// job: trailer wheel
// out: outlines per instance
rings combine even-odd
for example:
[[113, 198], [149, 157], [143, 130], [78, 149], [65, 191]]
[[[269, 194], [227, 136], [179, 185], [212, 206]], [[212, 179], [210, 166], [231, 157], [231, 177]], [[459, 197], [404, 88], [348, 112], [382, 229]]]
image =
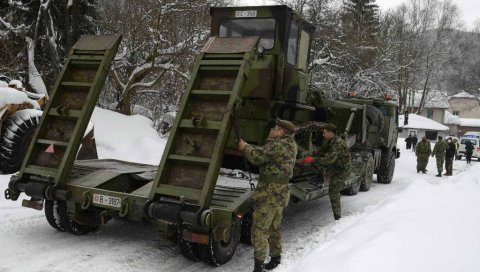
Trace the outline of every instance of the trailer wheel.
[[251, 229], [253, 221], [252, 216], [253, 211], [252, 209], [243, 215], [241, 223], [241, 236], [240, 241], [245, 244], [250, 245], [251, 245]]
[[52, 227], [60, 231], [65, 231], [65, 229], [61, 224], [60, 217], [58, 211], [58, 202], [56, 201], [49, 200], [45, 200], [45, 210], [44, 210], [47, 221]]
[[199, 244], [189, 241], [184, 240], [183, 237], [183, 227], [179, 226], [177, 229], [177, 242], [179, 246], [180, 251], [184, 257], [185, 257], [190, 260], [196, 262], [203, 258], [202, 257], [199, 246], [201, 246]]
[[213, 266], [219, 266], [228, 262], [233, 256], [240, 241], [241, 233], [241, 224], [239, 220], [236, 220], [232, 227], [231, 232], [230, 239], [226, 242], [220, 240], [215, 242], [213, 238], [213, 233], [210, 233], [209, 245], [199, 245], [202, 252], [201, 253], [203, 257], [203, 261]]
[[379, 171], [377, 175], [377, 179], [378, 183], [389, 184], [390, 184], [392, 180], [395, 167], [395, 156], [394, 152], [385, 152], [385, 154], [382, 154]]
[[373, 180], [374, 166], [374, 161], [372, 156], [370, 155], [366, 163], [366, 167], [364, 175], [361, 182], [360, 191], [368, 191], [370, 188]]
[[65, 201], [57, 201], [58, 203], [58, 212], [60, 220], [60, 225], [67, 231], [75, 235], [82, 235], [95, 231], [100, 226], [93, 226], [81, 224], [69, 218], [67, 210], [67, 205]]
[[0, 173], [9, 174], [17, 172], [21, 166], [23, 159], [25, 155], [42, 113], [40, 110], [26, 109], [28, 110], [21, 110], [12, 115], [7, 121], [4, 132], [0, 141]]

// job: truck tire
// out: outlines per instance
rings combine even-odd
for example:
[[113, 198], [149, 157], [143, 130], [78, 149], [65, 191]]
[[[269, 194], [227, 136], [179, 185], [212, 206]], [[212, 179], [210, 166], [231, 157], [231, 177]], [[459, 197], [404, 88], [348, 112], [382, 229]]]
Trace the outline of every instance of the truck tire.
[[370, 188], [373, 180], [374, 166], [374, 162], [373, 157], [369, 154], [370, 155], [367, 160], [365, 167], [365, 172], [361, 182], [360, 191], [368, 191]]
[[47, 221], [53, 228], [63, 232], [65, 230], [61, 224], [60, 217], [58, 211], [58, 202], [56, 201], [49, 200], [45, 200], [45, 208], [44, 210]]
[[341, 192], [342, 194], [351, 196], [356, 195], [359, 191], [361, 184], [361, 182], [359, 181], [355, 183], [352, 186], [342, 190]]
[[251, 245], [251, 236], [252, 218], [252, 214], [253, 210], [249, 210], [248, 212], [243, 215], [241, 223], [241, 236], [240, 241], [245, 244], [250, 245]]
[[75, 235], [82, 235], [95, 231], [100, 226], [93, 226], [81, 224], [71, 219], [68, 215], [67, 209], [67, 205], [65, 201], [57, 201], [58, 205], [58, 209], [57, 209], [60, 220], [60, 226], [65, 229], [65, 231], [69, 232]]
[[380, 168], [377, 174], [377, 182], [380, 183], [386, 184], [390, 184], [392, 180], [395, 167], [395, 153], [393, 152], [388, 152], [386, 151], [382, 153], [382, 155], [380, 164]]
[[232, 227], [231, 233], [229, 241], [225, 242], [221, 241], [214, 241], [212, 231], [210, 234], [209, 245], [203, 245], [199, 244], [200, 250], [203, 257], [203, 261], [213, 266], [219, 266], [228, 262], [233, 256], [240, 241], [241, 233], [241, 225], [240, 220], [236, 220]]
[[177, 229], [177, 242], [179, 246], [180, 251], [184, 257], [188, 259], [189, 260], [196, 262], [203, 258], [200, 251], [199, 244], [189, 241], [183, 239], [183, 232], [184, 228], [182, 226], [178, 226]]
[[17, 172], [20, 168], [24, 157], [36, 128], [43, 111], [31, 109], [27, 109], [25, 110], [21, 110], [12, 115], [6, 122], [4, 132], [0, 141], [0, 172], [7, 174], [11, 174]]

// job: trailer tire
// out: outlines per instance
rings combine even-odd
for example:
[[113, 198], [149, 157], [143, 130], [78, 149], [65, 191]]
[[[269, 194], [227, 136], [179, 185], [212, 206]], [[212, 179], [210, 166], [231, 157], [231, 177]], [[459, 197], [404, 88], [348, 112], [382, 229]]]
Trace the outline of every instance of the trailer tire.
[[379, 172], [377, 174], [377, 182], [380, 183], [386, 184], [390, 184], [392, 180], [395, 167], [395, 153], [393, 152], [387, 152], [387, 151], [382, 153]]
[[12, 115], [7, 121], [5, 127], [4, 132], [0, 141], [0, 172], [7, 174], [11, 174], [17, 172], [20, 168], [24, 157], [39, 121], [43, 111], [31, 109], [27, 109], [25, 110], [21, 110]]
[[245, 244], [250, 245], [251, 245], [251, 229], [253, 221], [252, 216], [253, 211], [252, 209], [243, 215], [241, 223], [241, 236], [240, 241]]
[[58, 203], [58, 212], [60, 220], [60, 224], [65, 230], [66, 231], [71, 233], [75, 235], [84, 235], [91, 232], [95, 231], [100, 226], [93, 226], [81, 224], [69, 218], [67, 210], [67, 205], [65, 201], [57, 201]]
[[178, 227], [177, 228], [177, 242], [179, 246], [180, 252], [181, 252], [183, 256], [189, 260], [196, 262], [203, 258], [200, 251], [199, 244], [189, 241], [183, 239], [183, 232], [184, 228], [180, 226]]
[[234, 224], [233, 224], [229, 241], [225, 242], [221, 241], [214, 241], [212, 231], [210, 234], [209, 245], [203, 245], [199, 244], [203, 258], [203, 261], [213, 266], [219, 266], [228, 262], [233, 256], [240, 241], [241, 233], [241, 224], [240, 220], [235, 220]]
[[360, 189], [360, 191], [368, 191], [370, 188], [373, 180], [374, 166], [374, 162], [373, 158], [370, 153], [366, 163], [366, 167], [364, 175], [362, 178]]
[[49, 200], [45, 200], [45, 210], [44, 210], [47, 221], [50, 225], [51, 226], [56, 229], [63, 232], [65, 230], [61, 224], [60, 217], [58, 211], [58, 202], [56, 201]]

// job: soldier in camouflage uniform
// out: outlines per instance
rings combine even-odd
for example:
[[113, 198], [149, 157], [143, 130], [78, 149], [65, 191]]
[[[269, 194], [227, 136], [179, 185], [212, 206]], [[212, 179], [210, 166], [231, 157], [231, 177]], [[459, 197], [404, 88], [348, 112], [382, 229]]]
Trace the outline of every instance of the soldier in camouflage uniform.
[[325, 177], [329, 182], [329, 196], [335, 220], [341, 219], [341, 213], [340, 192], [344, 186], [345, 182], [351, 171], [351, 156], [345, 141], [339, 137], [335, 135], [336, 131], [336, 126], [332, 124], [326, 124], [323, 129], [323, 136], [325, 140], [320, 148], [315, 152], [313, 157], [306, 157], [303, 161], [303, 163], [311, 163], [314, 167], [318, 168], [322, 167], [326, 169]]
[[[290, 197], [288, 183], [293, 174], [293, 170], [297, 153], [297, 146], [294, 139], [295, 128], [291, 122], [277, 118], [275, 127], [270, 130], [266, 145], [262, 146], [255, 146], [248, 144], [241, 139], [239, 142], [239, 149], [243, 151], [247, 160], [253, 164], [259, 166], [259, 181], [256, 189], [253, 195], [254, 207], [252, 227], [251, 231], [252, 235], [252, 244], [254, 248], [254, 253], [255, 261], [254, 272], [263, 271], [264, 267], [269, 270], [274, 268], [280, 264], [281, 254], [282, 249], [281, 240], [280, 224], [282, 219], [284, 209], [287, 205]], [[270, 262], [264, 265], [268, 248], [271, 256]]]
[[427, 137], [423, 137], [421, 142], [417, 144], [415, 151], [415, 155], [417, 156], [417, 173], [421, 172], [425, 174], [426, 172], [426, 167], [428, 163], [430, 154], [431, 154], [431, 147], [430, 142], [425, 138]]
[[438, 172], [437, 177], [441, 177], [442, 175], [443, 168], [445, 157], [445, 152], [447, 148], [447, 143], [444, 141], [442, 136], [438, 136], [438, 140], [434, 147], [432, 154], [432, 157], [436, 157], [437, 167]]

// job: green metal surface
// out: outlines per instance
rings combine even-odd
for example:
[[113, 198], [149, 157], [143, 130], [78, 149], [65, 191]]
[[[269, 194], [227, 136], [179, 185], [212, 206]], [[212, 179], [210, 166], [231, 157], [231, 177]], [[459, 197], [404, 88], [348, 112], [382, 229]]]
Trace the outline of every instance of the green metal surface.
[[111, 35], [109, 36], [82, 36], [78, 42], [74, 45], [70, 52], [63, 69], [55, 84], [50, 100], [41, 119], [39, 127], [35, 133], [31, 144], [28, 150], [19, 175], [19, 183], [26, 179], [25, 175], [33, 175], [46, 177], [56, 184], [58, 188], [64, 187], [66, 178], [69, 174], [77, 153], [85, 130], [87, 126], [106, 77], [109, 71], [111, 62], [116, 53], [120, 40], [120, 35]]
[[[157, 200], [161, 197], [166, 197], [185, 200], [202, 209], [208, 208], [211, 203], [223, 157], [223, 153], [231, 128], [231, 116], [240, 98], [248, 73], [250, 65], [255, 55], [254, 49], [259, 37], [238, 38], [234, 41], [242, 43], [241, 47], [230, 48], [231, 40], [224, 38], [211, 37], [198, 57], [189, 85], [183, 96], [179, 110], [168, 140], [150, 195], [150, 199]], [[240, 52], [233, 55], [232, 52]], [[207, 67], [212, 69], [203, 69]]]

